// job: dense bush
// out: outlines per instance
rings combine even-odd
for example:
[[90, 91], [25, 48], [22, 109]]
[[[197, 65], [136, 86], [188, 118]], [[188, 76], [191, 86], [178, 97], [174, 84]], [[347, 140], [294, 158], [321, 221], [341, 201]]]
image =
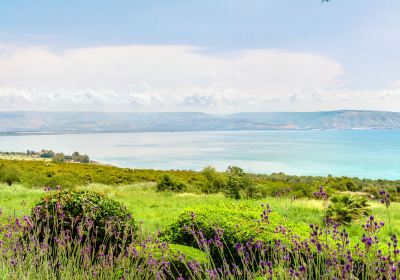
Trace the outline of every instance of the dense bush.
[[340, 196], [334, 196], [331, 201], [327, 210], [327, 217], [332, 221], [341, 224], [348, 224], [355, 220], [367, 216], [370, 212], [368, 208], [369, 206], [367, 202], [367, 198], [362, 196], [338, 195]]
[[0, 165], [0, 182], [7, 183], [10, 187], [13, 183], [20, 182], [21, 180], [21, 173], [19, 169], [15, 167], [6, 166], [4, 165]]
[[157, 185], [157, 191], [165, 191], [180, 192], [184, 192], [187, 188], [187, 186], [183, 183], [173, 179], [170, 175], [166, 174], [164, 174], [161, 178]]
[[58, 190], [49, 192], [34, 208], [32, 211], [33, 231], [37, 232], [42, 239], [47, 239], [51, 242], [54, 242], [54, 237], [59, 236], [63, 233], [67, 234], [73, 239], [84, 241], [89, 239], [96, 244], [111, 245], [119, 250], [124, 242], [128, 242], [134, 238], [138, 229], [137, 225], [129, 212], [120, 203], [109, 199], [100, 194], [86, 190]]
[[[163, 238], [171, 242], [195, 247], [199, 247], [199, 239], [209, 240], [215, 237], [216, 233], [219, 229], [223, 229], [223, 242], [227, 251], [226, 256], [235, 253], [235, 245], [240, 242], [244, 243], [249, 240], [260, 240], [264, 242], [271, 242], [279, 238], [284, 242], [287, 242], [285, 233], [289, 230], [303, 237], [307, 236], [309, 230], [307, 225], [294, 224], [289, 221], [285, 221], [283, 217], [273, 211], [271, 214], [268, 208], [265, 204], [263, 209], [256, 209], [242, 204], [234, 203], [226, 203], [220, 202], [214, 205], [200, 205], [184, 212], [179, 217], [176, 222], [169, 227], [163, 234]], [[214, 260], [218, 263], [220, 255], [219, 249], [214, 247], [211, 253]], [[203, 237], [196, 236], [192, 232], [201, 232]], [[239, 257], [234, 255], [235, 258]]]

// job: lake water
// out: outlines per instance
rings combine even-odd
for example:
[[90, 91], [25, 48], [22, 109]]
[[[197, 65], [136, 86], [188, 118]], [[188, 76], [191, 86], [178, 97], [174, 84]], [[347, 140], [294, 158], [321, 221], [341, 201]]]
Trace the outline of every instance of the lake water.
[[245, 171], [261, 173], [283, 172], [296, 175], [342, 175], [366, 178], [400, 179], [400, 130], [353, 130], [341, 131], [331, 130], [329, 131], [241, 131], [195, 132], [128, 133], [90, 134], [45, 135], [0, 136], [0, 151], [19, 151], [49, 149], [59, 152], [70, 153], [77, 151], [88, 154], [93, 160], [123, 167], [165, 169], [188, 169], [199, 170], [208, 165], [211, 165], [222, 171], [229, 165], [236, 165], [242, 167]]

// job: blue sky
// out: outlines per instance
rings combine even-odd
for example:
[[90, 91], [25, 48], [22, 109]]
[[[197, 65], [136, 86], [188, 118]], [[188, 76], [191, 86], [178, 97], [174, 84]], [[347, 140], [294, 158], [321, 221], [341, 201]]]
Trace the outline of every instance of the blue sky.
[[[272, 110], [298, 111], [336, 109], [366, 109], [395, 110], [400, 101], [400, 1], [335, 0], [322, 4], [319, 0], [207, 1], [87, 1], [21, 1], [0, 1], [0, 109], [45, 109], [40, 104], [49, 99], [57, 110], [66, 104], [82, 110], [125, 110], [130, 111], [187, 110], [221, 112], [245, 109], [249, 111]], [[120, 76], [99, 69], [120, 69]], [[143, 64], [148, 66], [143, 72], [139, 71]], [[169, 73], [173, 73], [171, 79], [164, 79]], [[157, 62], [170, 65], [157, 67]], [[163, 106], [169, 100], [176, 103]]]

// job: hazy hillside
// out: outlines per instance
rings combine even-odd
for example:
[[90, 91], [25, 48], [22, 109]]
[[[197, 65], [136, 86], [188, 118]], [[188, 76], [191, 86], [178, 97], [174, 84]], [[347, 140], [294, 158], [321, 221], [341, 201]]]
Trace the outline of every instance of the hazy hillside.
[[328, 112], [300, 112], [296, 113], [288, 112], [266, 113], [239, 113], [224, 115], [215, 115], [200, 113], [111, 113], [89, 112], [0, 112], [0, 133], [43, 133], [52, 132], [56, 133], [77, 132], [126, 132], [149, 131], [180, 131], [203, 130], [256, 130], [279, 129], [365, 129], [380, 128], [387, 129], [400, 128], [400, 113], [373, 111], [330, 111]]

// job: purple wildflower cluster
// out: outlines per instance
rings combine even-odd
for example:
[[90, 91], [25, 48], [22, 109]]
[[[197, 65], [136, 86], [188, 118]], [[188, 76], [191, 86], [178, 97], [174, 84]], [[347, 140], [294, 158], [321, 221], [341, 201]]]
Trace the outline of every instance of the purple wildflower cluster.
[[[204, 253], [205, 259], [192, 258], [183, 253], [172, 250], [170, 245], [158, 239], [156, 235], [136, 234], [134, 239], [131, 232], [122, 232], [113, 226], [112, 221], [105, 221], [107, 235], [99, 242], [97, 229], [91, 217], [82, 217], [72, 220], [66, 217], [63, 205], [56, 203], [56, 214], [52, 217], [41, 208], [35, 208], [32, 217], [15, 218], [0, 226], [0, 267], [7, 267], [7, 279], [20, 279], [26, 277], [26, 273], [48, 279], [64, 279], [66, 275], [85, 275], [86, 279], [254, 279], [327, 279], [400, 279], [400, 266], [398, 240], [394, 234], [386, 245], [381, 243], [377, 235], [386, 224], [377, 221], [374, 216], [370, 216], [363, 226], [363, 234], [359, 242], [350, 240], [348, 232], [337, 224], [328, 222], [323, 225], [310, 224], [308, 237], [303, 238], [291, 231], [288, 225], [279, 225], [269, 231], [268, 240], [261, 240], [250, 237], [240, 240], [226, 240], [227, 232], [218, 226], [211, 234], [197, 227], [197, 218], [194, 212], [189, 213], [192, 223], [184, 228], [195, 240], [198, 248]], [[260, 223], [265, 223], [264, 229], [270, 226], [271, 209], [268, 204], [263, 204]], [[37, 228], [35, 215], [48, 215], [53, 222]], [[77, 235], [66, 227], [66, 223], [73, 223], [77, 225]], [[317, 195], [325, 199], [327, 195], [321, 188]], [[107, 240], [119, 240], [115, 244], [111, 244]]]
[[263, 211], [261, 215], [260, 214], [261, 220], [261, 221], [267, 224], [269, 224], [269, 215], [271, 212], [270, 206], [267, 204], [262, 204], [261, 206], [263, 209]]
[[319, 190], [318, 192], [314, 192], [313, 194], [316, 198], [324, 200], [327, 200], [328, 198], [328, 194], [324, 191], [323, 186], [320, 186]]
[[388, 208], [390, 205], [390, 194], [384, 190], [381, 190], [379, 193], [380, 197], [381, 195], [380, 202], [383, 204]]

